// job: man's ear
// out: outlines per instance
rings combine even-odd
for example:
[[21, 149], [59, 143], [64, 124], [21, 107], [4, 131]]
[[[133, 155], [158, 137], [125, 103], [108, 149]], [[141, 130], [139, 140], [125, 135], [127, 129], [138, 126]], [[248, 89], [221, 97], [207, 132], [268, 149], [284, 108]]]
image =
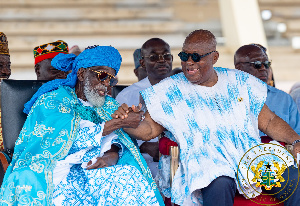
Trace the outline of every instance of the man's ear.
[[35, 66], [35, 72], [37, 77], [41, 76], [40, 75], [40, 65], [39, 64], [35, 64], [34, 68]]
[[138, 68], [133, 70], [135, 71], [134, 72], [137, 77], [138, 77], [138, 72], [139, 74]]
[[141, 67], [146, 68], [145, 65], [144, 59], [141, 59], [139, 60]]
[[212, 53], [214, 54], [213, 61], [213, 65], [218, 61], [219, 57], [219, 52], [217, 51]]
[[236, 65], [235, 63], [235, 69], [242, 70], [241, 68], [241, 64], [237, 63]]
[[84, 77], [85, 75], [86, 69], [82, 68], [78, 68], [80, 69], [77, 71], [77, 77], [79, 81], [84, 81]]

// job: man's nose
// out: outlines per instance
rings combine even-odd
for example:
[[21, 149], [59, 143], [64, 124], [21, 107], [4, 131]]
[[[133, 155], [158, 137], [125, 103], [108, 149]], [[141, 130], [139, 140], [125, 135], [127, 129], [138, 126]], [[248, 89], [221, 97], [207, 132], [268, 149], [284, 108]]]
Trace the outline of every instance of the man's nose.
[[192, 59], [191, 56], [189, 56], [187, 62], [186, 60], [187, 65], [193, 65], [195, 63]]
[[165, 55], [158, 55], [158, 62], [162, 62], [163, 61], [164, 62], [165, 61], [164, 56]]

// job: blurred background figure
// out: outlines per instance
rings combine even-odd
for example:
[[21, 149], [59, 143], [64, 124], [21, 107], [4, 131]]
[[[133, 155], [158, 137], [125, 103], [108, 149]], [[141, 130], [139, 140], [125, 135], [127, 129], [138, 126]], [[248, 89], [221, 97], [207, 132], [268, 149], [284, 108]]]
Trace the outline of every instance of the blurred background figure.
[[[7, 79], [9, 78], [11, 74], [11, 70], [10, 65], [11, 67], [10, 56], [8, 47], [8, 43], [6, 35], [2, 32], [0, 32], [0, 81], [3, 79]], [[3, 144], [2, 131], [1, 120], [0, 122], [0, 150], [3, 150]], [[0, 88], [0, 120], [1, 118], [1, 86]]]
[[146, 67], [142, 67], [140, 63], [141, 58], [142, 60], [141, 49], [139, 48], [134, 51], [133, 55], [135, 68], [134, 67], [134, 72], [138, 79], [138, 82], [135, 83], [122, 90], [116, 97], [116, 100], [121, 104], [125, 103], [130, 106], [135, 105], [137, 106], [139, 103], [139, 99], [140, 95], [139, 92], [151, 86], [151, 84], [148, 78], [147, 77], [147, 72]]
[[[136, 64], [136, 68], [141, 67], [146, 71], [147, 77], [127, 87], [120, 92], [116, 98], [120, 105], [124, 103], [130, 106], [135, 105], [143, 104], [145, 109], [143, 102], [140, 101], [140, 94], [139, 92], [149, 87], [158, 83], [165, 78], [169, 77], [171, 75], [173, 62], [173, 58], [169, 44], [163, 40], [159, 38], [151, 38], [143, 44], [141, 49], [137, 49], [134, 53], [134, 59], [136, 63], [138, 59], [140, 64]], [[152, 173], [153, 177], [156, 177], [159, 156], [158, 145], [158, 138], [155, 138], [147, 142], [140, 140], [137, 141], [141, 152], [147, 163]]]
[[2, 32], [0, 32], [0, 79], [7, 79], [10, 77], [11, 73], [11, 67], [10, 69], [11, 64], [9, 51], [8, 47], [8, 43], [6, 35]]
[[[0, 32], [0, 84], [2, 80], [3, 79], [7, 79], [9, 78], [11, 74], [11, 70], [10, 65], [11, 67], [10, 56], [8, 47], [8, 43], [6, 35], [2, 32]], [[0, 153], [0, 187], [2, 183], [2, 182], [5, 172], [8, 163], [7, 159], [8, 157], [6, 153], [2, 151], [4, 150], [3, 143], [2, 131], [1, 118], [1, 86], [0, 88]]]
[[297, 83], [293, 84], [289, 92], [290, 94], [295, 90], [299, 88], [300, 88], [300, 82], [295, 82]]
[[57, 41], [49, 43], [44, 44], [39, 46], [36, 46], [33, 51], [35, 60], [35, 71], [37, 79], [38, 80], [45, 80], [62, 79], [66, 78], [67, 74], [67, 72], [55, 69], [55, 68], [51, 66], [51, 62], [54, 57], [60, 53], [63, 53], [68, 54], [69, 52], [67, 43], [61, 40], [57, 40]]
[[[271, 69], [271, 63], [266, 52], [261, 45], [257, 44], [251, 44], [249, 45], [245, 45], [239, 48], [235, 53], [234, 58], [235, 68], [242, 71], [246, 72], [256, 77], [267, 84], [269, 79], [269, 73]], [[293, 130], [300, 134], [300, 115], [298, 111], [297, 107], [290, 95], [283, 91], [269, 85], [268, 84], [267, 91], [267, 97], [265, 103], [269, 108], [273, 112], [282, 119], [290, 125]], [[263, 143], [267, 143], [272, 140], [272, 139], [260, 131], [260, 135]]]
[[76, 55], [77, 57], [81, 52], [81, 51], [78, 45], [75, 45], [71, 47], [69, 51], [70, 55], [71, 53]]
[[[268, 70], [268, 78], [266, 82], [269, 86], [275, 87], [275, 83], [273, 73], [273, 71], [270, 63], [270, 66]], [[261, 45], [261, 44], [254, 43], [249, 45], [253, 45], [259, 47], [263, 52], [266, 56], [268, 56], [267, 52], [267, 48]]]
[[300, 111], [300, 82], [296, 82], [292, 87], [293, 88], [291, 88], [289, 93], [291, 97], [292, 97], [296, 104], [299, 111]]
[[141, 53], [141, 49], [139, 48], [140, 49], [136, 49], [133, 54], [134, 62], [135, 67], [134, 72], [138, 79], [138, 81], [139, 81], [147, 77], [147, 72], [145, 68], [141, 67], [140, 63], [141, 57], [142, 59]]

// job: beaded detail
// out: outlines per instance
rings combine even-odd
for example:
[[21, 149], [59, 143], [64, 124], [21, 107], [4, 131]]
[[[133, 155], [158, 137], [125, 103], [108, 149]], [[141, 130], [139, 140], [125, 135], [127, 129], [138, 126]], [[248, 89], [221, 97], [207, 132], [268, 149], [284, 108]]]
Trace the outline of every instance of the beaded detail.
[[300, 139], [296, 140], [292, 143], [292, 147], [293, 146], [297, 143], [300, 142]]

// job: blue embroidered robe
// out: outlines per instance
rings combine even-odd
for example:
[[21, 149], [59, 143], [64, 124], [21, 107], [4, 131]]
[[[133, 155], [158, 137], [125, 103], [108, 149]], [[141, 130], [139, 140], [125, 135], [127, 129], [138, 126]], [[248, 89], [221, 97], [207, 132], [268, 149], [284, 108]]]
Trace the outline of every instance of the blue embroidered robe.
[[[78, 99], [73, 88], [61, 85], [58, 89], [40, 96], [32, 107], [18, 138], [16, 142], [15, 149], [12, 161], [6, 172], [0, 193], [0, 205], [52, 205], [52, 197], [54, 188], [53, 181], [53, 169], [55, 168], [56, 162], [64, 159], [68, 153], [79, 130], [79, 123], [81, 119], [79, 113], [74, 110], [74, 105], [78, 103]], [[164, 205], [162, 199], [152, 178], [151, 173], [139, 151], [132, 141], [130, 137], [121, 129], [114, 132], [118, 135], [119, 142], [123, 145], [124, 150], [121, 157], [116, 165], [130, 165], [136, 167], [145, 177], [155, 193], [160, 205]], [[107, 96], [103, 107], [95, 109], [103, 121], [107, 121], [111, 119], [111, 115], [118, 107], [118, 103], [112, 98]]]

